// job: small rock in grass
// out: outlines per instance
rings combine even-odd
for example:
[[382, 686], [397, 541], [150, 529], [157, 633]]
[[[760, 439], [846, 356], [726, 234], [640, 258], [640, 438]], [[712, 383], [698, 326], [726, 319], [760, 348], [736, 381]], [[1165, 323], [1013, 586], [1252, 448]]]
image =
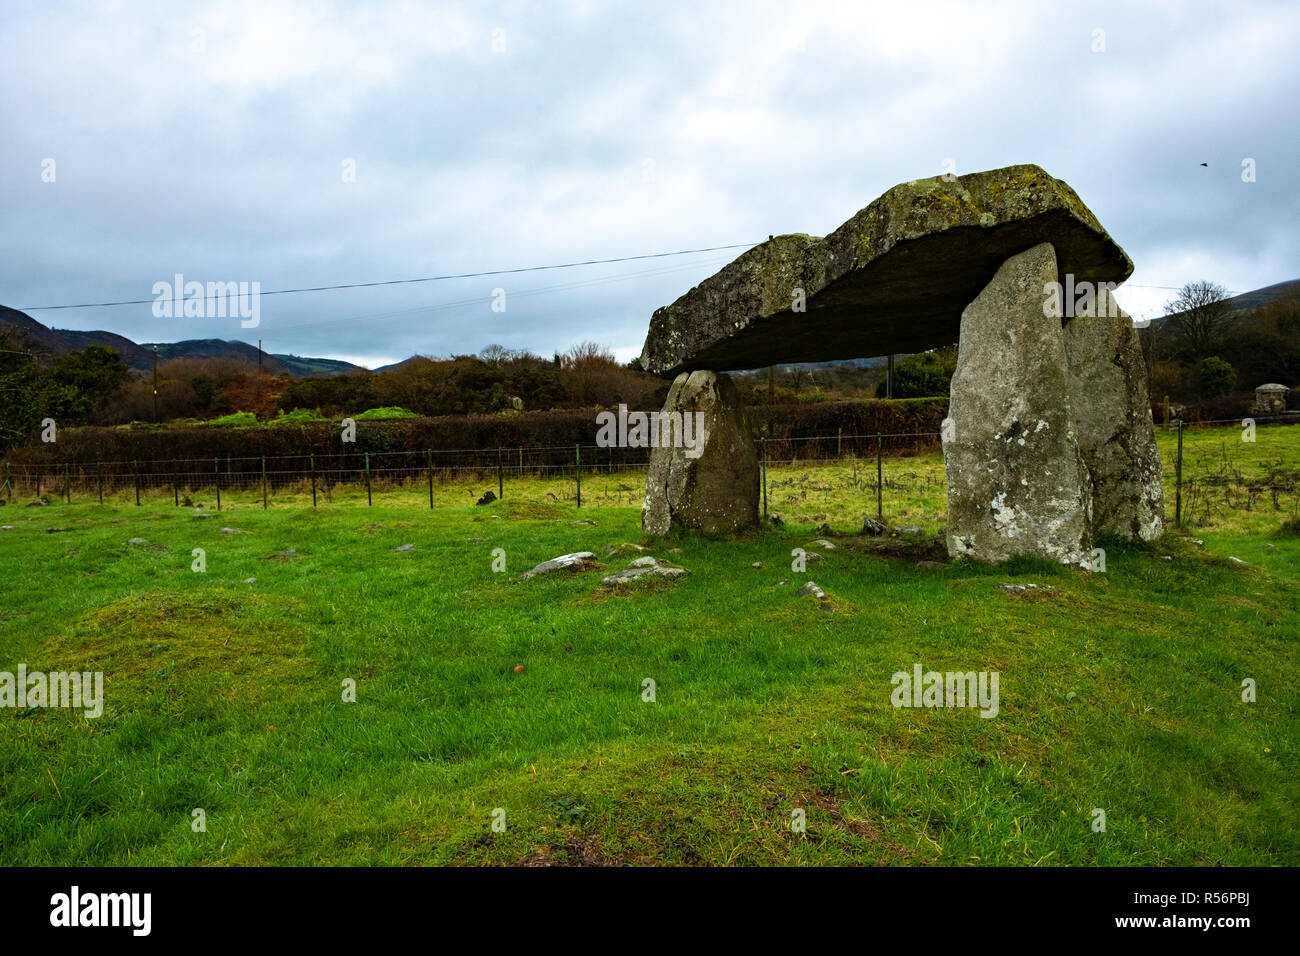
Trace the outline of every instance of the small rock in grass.
[[129, 539], [126, 543], [128, 546], [145, 545], [149, 543], [147, 539], [138, 537], [134, 537]]
[[595, 555], [591, 552], [585, 551], [562, 555], [539, 564], [523, 574], [522, 579], [526, 580], [539, 575], [559, 570], [584, 570], [594, 561]]
[[13, 526], [9, 525], [0, 526], [0, 531], [6, 531], [13, 530]]
[[802, 586], [797, 592], [798, 596], [812, 595], [820, 600], [825, 598], [825, 593], [818, 585], [811, 581], [809, 581]]
[[776, 515], [772, 515], [769, 519], [771, 524], [774, 526], [779, 527], [784, 525], [784, 521], [780, 517]]
[[413, 550], [415, 544], [411, 543], [407, 543], [397, 547], [393, 550], [396, 552], [404, 552], [408, 551]]
[[246, 534], [247, 532], [241, 529], [229, 527], [224, 527], [220, 529], [220, 534]]
[[524, 665], [516, 665], [513, 669], [513, 673], [518, 674], [522, 674], [525, 670]]
[[489, 490], [476, 501], [476, 505], [487, 505], [497, 500], [497, 496]]
[[836, 534], [835, 530], [827, 523], [823, 523], [814, 528], [813, 533], [819, 535], [828, 537]]
[[815, 545], [827, 550], [835, 550], [836, 546], [828, 540], [821, 538], [823, 539], [818, 539], [813, 542]]
[[809, 562], [814, 562], [822, 560], [822, 555], [813, 551], [805, 551], [805, 559]]
[[1010, 594], [1017, 595], [1023, 594], [1029, 591], [1041, 591], [1047, 593], [1054, 593], [1056, 588], [1049, 586], [1042, 586], [1031, 583], [1016, 583], [1002, 582], [997, 585], [998, 589], [1002, 590]]
[[650, 556], [645, 556], [634, 561], [624, 570], [605, 577], [600, 583], [604, 586], [612, 586], [628, 582], [649, 576], [659, 577], [671, 580], [691, 573], [686, 569], [663, 563]]
[[863, 522], [862, 535], [867, 536], [878, 537], [883, 536], [888, 533], [888, 529], [886, 525], [869, 516], [864, 516]]
[[42, 507], [50, 505], [50, 499], [46, 496], [41, 496], [34, 499], [26, 506], [29, 507]]
[[760, 562], [753, 562], [751, 567], [755, 569], [762, 569], [764, 565]]
[[1249, 567], [1250, 565], [1245, 561], [1234, 556], [1229, 556], [1228, 559], [1229, 562], [1239, 566], [1244, 566]]
[[1174, 558], [1170, 555], [1164, 555], [1161, 559], [1167, 562], [1172, 562]]
[[947, 566], [941, 562], [927, 560], [917, 561], [916, 568], [920, 570], [942, 570]]
[[245, 579], [245, 583], [252, 584], [256, 583], [257, 580], [256, 577], [250, 577]]

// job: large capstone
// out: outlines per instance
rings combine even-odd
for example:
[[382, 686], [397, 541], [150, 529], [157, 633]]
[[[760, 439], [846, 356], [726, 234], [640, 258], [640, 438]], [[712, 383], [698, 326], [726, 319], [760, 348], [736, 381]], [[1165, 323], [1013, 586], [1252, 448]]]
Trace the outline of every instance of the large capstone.
[[[643, 531], [660, 536], [675, 527], [699, 530], [708, 533], [729, 533], [756, 527], [759, 521], [759, 481], [758, 460], [750, 422], [738, 392], [728, 375], [702, 370], [678, 375], [670, 388], [659, 422], [672, 424], [655, 428], [642, 514]], [[669, 439], [669, 432], [688, 415], [695, 416], [694, 447]]]
[[1164, 534], [1164, 507], [1160, 460], [1149, 403], [1145, 365], [1137, 331], [1130, 317], [1120, 309], [1113, 296], [1103, 287], [1065, 324], [1064, 335], [1075, 434], [1091, 481], [1092, 535], [1112, 534], [1131, 539], [1152, 540]]
[[1053, 244], [1060, 267], [1081, 282], [1121, 282], [1132, 273], [1132, 262], [1068, 185], [1033, 165], [1021, 165], [958, 177], [921, 179], [893, 187], [824, 239], [801, 234], [780, 236], [754, 247], [653, 316], [640, 360], [646, 371], [667, 377], [691, 369], [749, 369], [796, 362], [816, 362], [922, 351], [956, 342], [962, 310], [978, 295], [1006, 259], [1044, 241]]
[[947, 542], [950, 556], [994, 562], [1018, 555], [1033, 555], [1065, 563], [1086, 564], [1090, 559], [1088, 476], [1072, 427], [1070, 388], [1061, 319], [1045, 315], [1045, 291], [1058, 281], [1058, 261], [1051, 243], [1042, 243], [1008, 259], [961, 314], [958, 362], [951, 384], [950, 426], [945, 429], [944, 451], [948, 490]]

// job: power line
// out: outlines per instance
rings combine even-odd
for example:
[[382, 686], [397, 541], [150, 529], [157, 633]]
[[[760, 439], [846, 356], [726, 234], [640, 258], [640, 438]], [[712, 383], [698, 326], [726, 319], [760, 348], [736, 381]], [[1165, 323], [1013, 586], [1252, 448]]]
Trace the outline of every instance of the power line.
[[[759, 243], [740, 243], [728, 245], [622, 257], [589, 260], [557, 264], [457, 274], [450, 274], [403, 279], [274, 290], [258, 293], [264, 296], [412, 284], [457, 279], [482, 277], [572, 268], [600, 264], [607, 264], [751, 247]], [[157, 297], [149, 299], [20, 307], [18, 311], [36, 311], [81, 308], [94, 308], [155, 303]], [[203, 301], [227, 298], [224, 294], [215, 294], [204, 297]]]

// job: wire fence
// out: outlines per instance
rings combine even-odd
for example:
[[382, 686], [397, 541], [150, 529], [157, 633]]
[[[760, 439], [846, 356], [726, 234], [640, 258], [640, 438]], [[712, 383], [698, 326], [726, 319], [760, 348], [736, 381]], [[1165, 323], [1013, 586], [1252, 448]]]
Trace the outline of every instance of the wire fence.
[[[477, 501], [512, 497], [574, 504], [579, 507], [640, 505], [651, 449], [580, 444], [480, 449], [437, 449], [124, 461], [57, 461], [3, 465], [0, 499], [103, 503], [170, 503], [220, 510], [227, 508], [348, 504], [457, 507]], [[945, 519], [946, 485], [939, 432], [845, 433], [757, 439], [763, 513], [817, 521], [852, 512], [936, 524]], [[1170, 522], [1205, 522], [1221, 511], [1266, 508], [1295, 513], [1300, 496], [1300, 434], [1274, 419], [1258, 418], [1248, 427], [1238, 419], [1159, 427]]]

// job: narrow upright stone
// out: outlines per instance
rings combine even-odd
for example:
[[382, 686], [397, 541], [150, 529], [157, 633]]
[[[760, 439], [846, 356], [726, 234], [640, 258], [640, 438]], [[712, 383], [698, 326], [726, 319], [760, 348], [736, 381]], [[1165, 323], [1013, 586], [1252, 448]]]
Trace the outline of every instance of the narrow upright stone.
[[730, 533], [756, 527], [759, 521], [759, 481], [758, 462], [751, 426], [739, 393], [728, 376], [709, 370], [679, 373], [669, 391], [660, 421], [698, 413], [701, 431], [695, 433], [703, 443], [694, 450], [662, 441], [652, 449], [642, 515], [643, 530], [648, 534], [664, 535], [673, 527], [694, 529], [709, 533]]
[[1164, 508], [1160, 457], [1156, 442], [1148, 395], [1145, 366], [1138, 335], [1130, 317], [1120, 309], [1111, 294], [1101, 286], [1093, 302], [1065, 323], [1064, 334], [1076, 435], [1091, 481], [1093, 535], [1112, 534], [1131, 539], [1152, 540], [1161, 536], [1164, 530]]
[[947, 546], [951, 556], [993, 562], [1019, 555], [1034, 555], [1064, 563], [1080, 564], [1090, 559], [1088, 478], [1073, 428], [1062, 320], [1044, 315], [1045, 288], [1057, 281], [1057, 259], [1051, 243], [1041, 243], [1004, 261], [984, 290], [962, 311], [958, 363], [951, 385], [950, 416], [953, 422], [944, 449], [948, 488]]

